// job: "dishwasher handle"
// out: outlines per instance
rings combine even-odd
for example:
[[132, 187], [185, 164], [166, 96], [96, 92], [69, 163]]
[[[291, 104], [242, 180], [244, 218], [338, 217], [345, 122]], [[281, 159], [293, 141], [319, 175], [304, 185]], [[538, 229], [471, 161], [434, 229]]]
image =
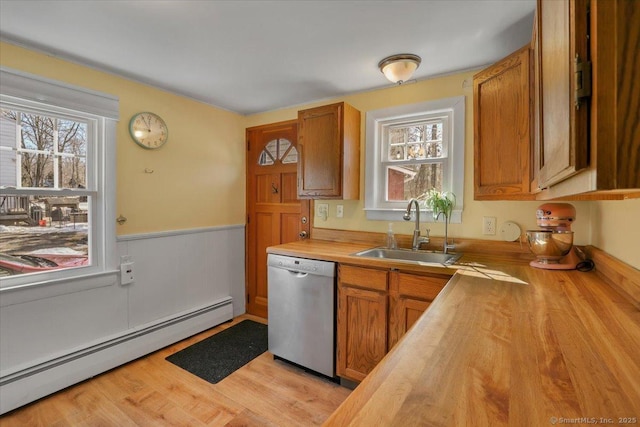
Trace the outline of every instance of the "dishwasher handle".
[[298, 271], [294, 270], [290, 270], [286, 269], [286, 270], [289, 274], [294, 276], [297, 278], [301, 278], [305, 277], [309, 275], [309, 273], [305, 272]]

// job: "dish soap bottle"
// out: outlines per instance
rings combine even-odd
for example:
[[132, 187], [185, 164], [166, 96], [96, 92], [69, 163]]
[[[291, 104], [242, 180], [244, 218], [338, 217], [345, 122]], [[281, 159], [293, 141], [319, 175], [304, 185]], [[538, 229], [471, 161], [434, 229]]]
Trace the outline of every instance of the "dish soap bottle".
[[395, 238], [392, 227], [392, 223], [388, 223], [388, 228], [386, 242], [386, 247], [390, 249], [396, 249], [397, 247], [396, 239]]

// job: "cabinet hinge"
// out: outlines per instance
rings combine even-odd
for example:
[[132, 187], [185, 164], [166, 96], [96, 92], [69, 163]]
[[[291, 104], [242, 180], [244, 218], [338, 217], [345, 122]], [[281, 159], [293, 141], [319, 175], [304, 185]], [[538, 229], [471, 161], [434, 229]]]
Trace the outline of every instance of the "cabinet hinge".
[[591, 61], [581, 61], [579, 55], [576, 54], [575, 61], [575, 108], [579, 109], [583, 99], [591, 96], [591, 88], [592, 84], [591, 73]]

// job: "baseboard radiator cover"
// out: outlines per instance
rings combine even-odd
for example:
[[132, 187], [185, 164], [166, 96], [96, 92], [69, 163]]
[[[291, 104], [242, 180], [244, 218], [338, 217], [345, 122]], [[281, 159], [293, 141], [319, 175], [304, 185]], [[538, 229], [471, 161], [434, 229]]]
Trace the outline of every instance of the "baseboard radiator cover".
[[233, 315], [232, 297], [226, 297], [206, 306], [191, 310], [135, 329], [87, 347], [0, 377], [0, 415], [114, 368], [232, 319]]

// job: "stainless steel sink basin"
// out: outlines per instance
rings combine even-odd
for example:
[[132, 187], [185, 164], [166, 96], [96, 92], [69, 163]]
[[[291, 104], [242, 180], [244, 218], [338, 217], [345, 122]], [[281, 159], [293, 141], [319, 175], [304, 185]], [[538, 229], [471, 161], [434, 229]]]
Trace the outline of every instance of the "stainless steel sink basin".
[[406, 249], [393, 249], [376, 247], [353, 254], [355, 256], [374, 258], [387, 259], [398, 261], [402, 261], [414, 263], [437, 263], [446, 265], [450, 265], [456, 262], [462, 255], [461, 253], [449, 253], [422, 251], [414, 251]]

